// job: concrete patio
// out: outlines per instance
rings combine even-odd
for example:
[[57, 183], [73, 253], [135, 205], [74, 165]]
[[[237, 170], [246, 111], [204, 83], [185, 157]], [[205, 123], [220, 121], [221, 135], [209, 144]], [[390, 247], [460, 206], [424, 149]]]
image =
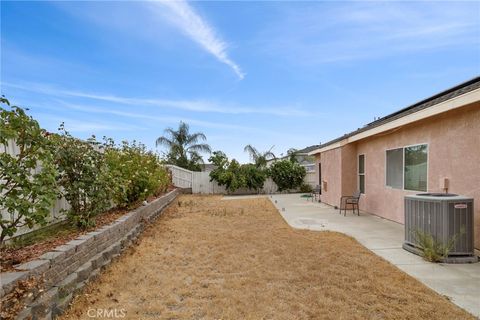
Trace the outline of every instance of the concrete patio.
[[372, 215], [360, 212], [360, 216], [353, 216], [349, 210], [346, 217], [330, 206], [303, 198], [298, 194], [277, 194], [269, 197], [289, 225], [295, 228], [319, 231], [327, 230], [340, 232], [353, 237], [367, 248], [423, 283], [440, 294], [446, 296], [454, 303], [480, 318], [480, 263], [468, 264], [438, 264], [426, 262], [420, 257], [401, 249], [404, 238], [404, 229], [403, 225]]

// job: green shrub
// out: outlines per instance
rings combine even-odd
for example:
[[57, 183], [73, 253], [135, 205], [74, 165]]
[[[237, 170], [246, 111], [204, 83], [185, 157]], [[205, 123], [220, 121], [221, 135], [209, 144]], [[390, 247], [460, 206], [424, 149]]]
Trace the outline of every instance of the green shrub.
[[298, 189], [303, 183], [303, 181], [306, 175], [306, 171], [304, 167], [301, 166], [297, 163], [292, 162], [288, 160], [281, 160], [273, 163], [269, 169], [270, 176], [277, 186], [279, 191]]
[[313, 190], [312, 186], [308, 184], [304, 183], [300, 186], [300, 192], [305, 193], [311, 193]]
[[[27, 226], [31, 228], [36, 224], [44, 225], [58, 193], [55, 178], [57, 173], [54, 165], [52, 148], [49, 134], [40, 128], [38, 122], [26, 114], [22, 108], [15, 106], [11, 106], [8, 100], [2, 97], [0, 103], [0, 146], [3, 150], [0, 153], [0, 206], [0, 210], [7, 213], [6, 217], [0, 216], [0, 247], [7, 236], [13, 236], [20, 227]], [[14, 142], [19, 149], [19, 154], [13, 155], [6, 152], [8, 144]]]
[[211, 181], [215, 181], [220, 185], [226, 187], [227, 191], [233, 192], [241, 188], [247, 188], [251, 190], [257, 190], [262, 188], [267, 176], [265, 170], [252, 164], [247, 164], [241, 165], [233, 158], [230, 162], [224, 153], [220, 151], [215, 151], [209, 159], [210, 162], [215, 165], [215, 169], [210, 172]]
[[227, 167], [224, 171], [219, 174], [219, 180], [217, 181], [219, 185], [224, 185], [229, 192], [233, 192], [245, 186], [246, 184], [246, 180], [241, 168], [240, 164], [234, 159], [230, 161]]
[[149, 150], [148, 152], [143, 144], [131, 143], [124, 141], [119, 149], [114, 146], [113, 140], [107, 140], [108, 147], [105, 152], [105, 156], [109, 171], [114, 183], [113, 190], [113, 199], [117, 205], [125, 207], [144, 200], [151, 195], [157, 195], [167, 190], [170, 180], [168, 172], [161, 164], [157, 156]]
[[[443, 259], [447, 257], [454, 246], [457, 240], [459, 235], [455, 235], [451, 238], [445, 243], [439, 241], [432, 235], [421, 230], [414, 230], [415, 234], [416, 240], [422, 252], [422, 255], [424, 259], [430, 262], [439, 262]], [[463, 229], [460, 234], [464, 233]]]
[[56, 148], [55, 157], [59, 172], [58, 183], [62, 188], [62, 194], [70, 205], [70, 209], [65, 210], [68, 218], [78, 227], [84, 229], [95, 225], [95, 216], [111, 207], [110, 197], [112, 192], [113, 180], [109, 173], [108, 167], [102, 152], [102, 146], [93, 137], [85, 141], [80, 140], [73, 137], [67, 132], [62, 123], [59, 129], [60, 135], [55, 136], [55, 140]]
[[263, 169], [253, 164], [245, 164], [241, 166], [241, 171], [244, 176], [245, 182], [245, 186], [250, 190], [257, 190], [262, 189], [267, 177], [266, 171]]
[[[107, 144], [98, 143], [94, 137], [84, 141], [72, 137], [61, 123], [58, 134], [50, 134], [40, 128], [39, 124], [22, 109], [16, 106], [11, 106], [8, 100], [1, 96], [0, 101], [0, 169], [0, 211], [5, 213], [0, 219], [0, 246], [2, 246], [6, 237], [14, 235], [20, 227], [27, 226], [31, 228], [36, 224], [45, 225], [56, 198], [63, 196], [71, 207], [65, 211], [68, 219], [78, 227], [84, 229], [94, 225], [96, 215], [107, 210], [115, 204], [125, 206], [144, 200], [151, 195], [157, 195], [166, 191], [170, 183], [170, 176], [155, 154], [149, 151], [141, 144], [124, 142], [120, 148], [115, 147], [112, 140], [107, 139]], [[19, 150], [16, 154], [6, 153], [13, 142]]]

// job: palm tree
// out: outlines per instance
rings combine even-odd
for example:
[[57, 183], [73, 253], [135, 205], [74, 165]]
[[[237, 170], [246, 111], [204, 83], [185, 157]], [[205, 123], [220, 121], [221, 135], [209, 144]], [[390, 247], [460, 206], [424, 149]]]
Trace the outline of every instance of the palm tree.
[[244, 151], [249, 153], [252, 160], [258, 168], [259, 167], [264, 167], [267, 165], [267, 161], [271, 159], [276, 159], [276, 157], [272, 151], [274, 147], [273, 145], [268, 151], [263, 152], [259, 152], [256, 148], [249, 144], [245, 146]]
[[298, 150], [294, 148], [291, 148], [287, 150], [287, 155], [290, 161], [294, 163], [298, 163], [297, 154], [298, 156]]
[[166, 154], [166, 160], [170, 163], [190, 170], [199, 171], [201, 170], [200, 164], [203, 164], [201, 153], [211, 153], [211, 149], [209, 145], [205, 143], [198, 143], [201, 141], [206, 141], [207, 139], [204, 133], [199, 132], [195, 133], [190, 133], [189, 129], [189, 125], [181, 121], [177, 130], [170, 128], [165, 129], [164, 135], [156, 139], [156, 146], [164, 146], [168, 148], [168, 152]]

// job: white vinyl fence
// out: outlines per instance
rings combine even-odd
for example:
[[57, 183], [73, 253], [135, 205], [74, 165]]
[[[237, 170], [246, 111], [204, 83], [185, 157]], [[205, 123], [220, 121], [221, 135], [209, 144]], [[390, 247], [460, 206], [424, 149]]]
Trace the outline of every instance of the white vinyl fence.
[[[173, 165], [165, 165], [170, 171], [172, 175], [172, 182], [176, 187], [187, 188], [191, 188], [193, 194], [226, 194], [228, 193], [225, 187], [219, 185], [214, 181], [210, 181], [210, 172], [195, 172]], [[261, 194], [269, 194], [278, 192], [277, 186], [271, 178], [267, 178], [262, 189], [257, 192]], [[304, 182], [314, 187], [316, 184], [316, 171], [311, 172], [307, 172]], [[257, 193], [256, 191], [243, 188], [234, 192], [235, 195]]]
[[[228, 193], [225, 187], [219, 185], [214, 181], [210, 181], [210, 172], [192, 172], [192, 193], [207, 194], [226, 194]], [[258, 193], [264, 194], [277, 193], [278, 189], [275, 183], [269, 178], [264, 183], [263, 189], [259, 190], [258, 189]], [[233, 194], [248, 194], [257, 193], [253, 190], [250, 190], [246, 188], [242, 188], [234, 192]]]
[[[67, 201], [63, 198], [55, 200], [54, 206], [50, 211], [49, 215], [46, 220], [48, 224], [53, 224], [62, 221], [66, 219], [65, 214], [61, 213], [62, 209], [69, 209], [69, 205]], [[7, 153], [13, 156], [18, 155], [20, 151], [17, 145], [13, 141], [9, 141], [9, 143], [5, 146], [0, 147], [0, 153]], [[41, 226], [37, 225], [32, 229], [31, 229], [26, 226], [21, 228], [16, 232], [15, 236], [27, 233], [34, 230], [42, 228]], [[0, 210], [1, 217], [5, 219], [10, 220], [10, 214], [4, 210]], [[40, 166], [34, 171], [38, 172], [42, 169]]]
[[172, 182], [174, 186], [182, 188], [192, 188], [192, 179], [193, 181], [192, 174], [195, 173], [191, 171], [174, 165], [166, 165], [164, 166], [168, 168], [172, 175]]
[[[215, 182], [210, 180], [209, 172], [193, 172], [177, 166], [171, 165], [166, 165], [172, 175], [172, 182], [176, 187], [185, 188], [192, 188], [192, 193], [207, 194], [228, 194], [224, 186], [220, 186]], [[62, 221], [66, 219], [65, 215], [61, 213], [62, 209], [69, 209], [69, 203], [63, 198], [56, 200], [54, 206], [50, 211], [49, 215], [47, 218], [48, 224], [53, 224]], [[269, 178], [266, 181], [262, 190], [258, 190], [258, 193], [264, 194], [277, 193], [278, 189], [275, 183]], [[19, 149], [17, 145], [11, 141], [6, 146], [0, 147], [0, 153], [7, 153], [14, 156], [19, 154]], [[43, 227], [37, 225], [32, 229], [25, 227], [20, 228], [14, 236], [17, 236]], [[315, 184], [315, 173], [308, 173], [304, 181], [314, 186]], [[257, 192], [247, 189], [240, 189], [232, 194], [251, 194]], [[5, 211], [0, 211], [2, 218], [10, 219], [10, 214]], [[41, 167], [37, 167], [37, 171], [41, 170]]]
[[309, 173], [308, 171], [304, 179], [304, 182], [309, 185], [313, 188], [318, 184], [316, 180], [317, 175], [316, 171], [310, 171]]
[[[167, 165], [172, 175], [172, 182], [176, 187], [191, 188], [193, 194], [226, 194], [228, 193], [225, 187], [219, 185], [214, 181], [210, 181], [210, 172], [194, 172], [172, 165]], [[263, 188], [257, 192], [263, 194], [269, 194], [278, 192], [278, 188], [272, 179], [268, 178], [265, 182]], [[243, 188], [234, 192], [233, 194], [248, 194], [257, 193], [256, 191]]]

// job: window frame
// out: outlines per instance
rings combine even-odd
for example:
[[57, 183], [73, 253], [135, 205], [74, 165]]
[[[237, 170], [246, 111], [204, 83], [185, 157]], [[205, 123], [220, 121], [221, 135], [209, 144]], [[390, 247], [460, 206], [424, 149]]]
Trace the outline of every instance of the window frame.
[[[428, 192], [429, 189], [428, 186], [429, 160], [429, 144], [427, 143], [417, 143], [419, 144], [408, 145], [403, 147], [403, 174], [402, 179], [403, 183], [402, 190], [405, 191], [425, 192]], [[426, 170], [426, 191], [420, 190], [405, 189], [405, 149], [411, 147], [419, 146], [422, 145], [426, 145], [427, 149], [427, 153]]]
[[[385, 156], [385, 160], [384, 173], [385, 173], [384, 182], [385, 187], [391, 189], [402, 190], [403, 192], [404, 184], [404, 174], [405, 156], [404, 147], [393, 147], [395, 148], [391, 148], [385, 149], [384, 156]], [[388, 163], [387, 152], [389, 151], [396, 150], [397, 150], [400, 149], [402, 150], [402, 184], [401, 188], [396, 188], [387, 184], [387, 167]]]
[[[361, 154], [358, 154], [357, 157], [357, 190], [361, 192], [361, 194], [366, 194], [366, 157], [365, 153]], [[360, 176], [363, 175], [364, 179], [364, 192], [361, 191], [360, 184]], [[360, 173], [360, 160], [359, 162], [360, 156], [363, 156], [363, 173]]]
[[[403, 191], [428, 192], [429, 188], [428, 174], [429, 172], [429, 152], [430, 148], [429, 143], [417, 143], [415, 144], [407, 145], [400, 147], [389, 148], [385, 149], [384, 155], [385, 157], [385, 165], [384, 170], [385, 176], [384, 183], [385, 187], [391, 189], [395, 189]], [[426, 145], [427, 147], [427, 159], [426, 186], [426, 191], [406, 189], [405, 186], [405, 149], [411, 147], [419, 146], [422, 145]], [[387, 151], [396, 150], [398, 149], [402, 149], [402, 187], [400, 188], [395, 188], [391, 186], [387, 185]]]

